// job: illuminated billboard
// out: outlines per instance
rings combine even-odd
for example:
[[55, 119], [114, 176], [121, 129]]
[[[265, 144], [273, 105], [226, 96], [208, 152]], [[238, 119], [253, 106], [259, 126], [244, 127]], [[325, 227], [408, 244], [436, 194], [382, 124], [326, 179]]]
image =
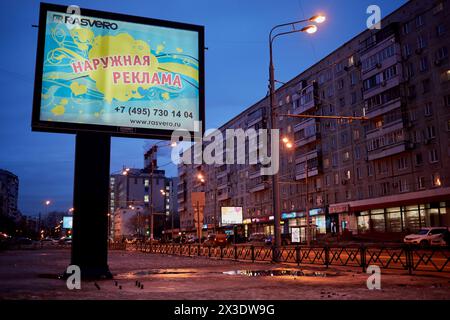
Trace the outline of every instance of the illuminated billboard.
[[204, 30], [201, 26], [81, 9], [76, 13], [66, 6], [41, 4], [40, 15], [32, 128], [38, 131], [75, 132], [84, 130], [104, 132], [119, 136], [138, 136], [160, 138], [169, 138], [173, 130], [184, 129], [193, 132], [199, 130], [194, 121], [204, 121]]
[[71, 216], [64, 216], [63, 219], [63, 228], [66, 229], [72, 229], [73, 223], [73, 217]]
[[242, 207], [221, 207], [221, 221], [222, 225], [227, 225], [242, 224], [243, 222], [243, 214]]

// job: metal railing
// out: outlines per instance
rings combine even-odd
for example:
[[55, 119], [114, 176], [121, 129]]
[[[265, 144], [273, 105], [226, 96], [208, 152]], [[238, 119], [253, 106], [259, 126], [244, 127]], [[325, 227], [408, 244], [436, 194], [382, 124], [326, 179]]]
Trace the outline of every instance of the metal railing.
[[132, 244], [111, 244], [109, 249], [137, 251], [148, 253], [173, 255], [194, 257], [195, 256], [226, 260], [257, 262], [272, 262], [321, 265], [326, 266], [345, 266], [362, 268], [364, 273], [369, 265], [376, 265], [380, 268], [406, 270], [411, 274], [416, 271], [450, 272], [450, 250], [446, 248], [432, 248], [424, 249], [408, 245], [400, 246], [313, 246], [309, 247], [303, 246], [285, 246], [276, 251], [272, 246], [241, 245], [218, 247], [206, 246], [198, 244], [165, 244], [136, 243]]

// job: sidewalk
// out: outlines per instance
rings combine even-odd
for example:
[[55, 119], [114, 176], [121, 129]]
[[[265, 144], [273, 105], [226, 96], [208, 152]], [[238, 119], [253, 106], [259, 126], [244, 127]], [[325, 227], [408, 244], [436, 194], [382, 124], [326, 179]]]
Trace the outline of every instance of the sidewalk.
[[[366, 286], [368, 275], [352, 268], [328, 268], [313, 266], [297, 268], [292, 266], [263, 263], [245, 263], [196, 258], [147, 254], [137, 252], [109, 251], [110, 268], [116, 279], [93, 282], [82, 282], [82, 290], [68, 290], [63, 280], [56, 279], [56, 275], [62, 272], [69, 264], [70, 250], [45, 249], [40, 250], [7, 251], [0, 253], [0, 299], [170, 299], [267, 299], [271, 300], [298, 299], [450, 299], [450, 274], [437, 273], [409, 276], [402, 272], [382, 270], [381, 290], [368, 290]], [[241, 270], [274, 270], [276, 269], [304, 270], [307, 274], [316, 271], [326, 273], [327, 277], [283, 276], [274, 276], [254, 277], [242, 275], [229, 275], [222, 272]], [[143, 284], [143, 289], [136, 287], [136, 280]]]

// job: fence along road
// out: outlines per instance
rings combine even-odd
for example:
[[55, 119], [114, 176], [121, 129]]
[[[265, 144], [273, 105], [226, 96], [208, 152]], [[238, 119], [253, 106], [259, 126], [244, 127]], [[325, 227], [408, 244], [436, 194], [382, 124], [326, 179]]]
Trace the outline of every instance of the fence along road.
[[380, 268], [406, 270], [411, 274], [415, 271], [442, 272], [450, 272], [450, 250], [446, 248], [437, 248], [423, 249], [411, 246], [382, 246], [378, 247], [372, 246], [287, 246], [280, 249], [277, 257], [274, 256], [274, 252], [271, 246], [245, 245], [221, 247], [215, 247], [196, 244], [162, 244], [136, 243], [134, 244], [111, 244], [109, 249], [137, 251], [156, 254], [163, 254], [183, 256], [198, 256], [219, 259], [229, 259], [238, 261], [265, 262], [272, 262], [277, 260], [284, 263], [307, 264], [330, 266], [338, 266], [359, 267], [365, 272], [368, 265], [378, 265]]

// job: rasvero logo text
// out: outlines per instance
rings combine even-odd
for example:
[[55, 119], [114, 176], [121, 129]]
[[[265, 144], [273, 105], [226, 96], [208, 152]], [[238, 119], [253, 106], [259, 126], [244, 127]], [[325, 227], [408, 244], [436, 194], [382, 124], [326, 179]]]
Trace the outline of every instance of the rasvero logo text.
[[105, 21], [80, 17], [75, 15], [69, 16], [54, 14], [53, 17], [53, 21], [55, 22], [75, 25], [82, 26], [96, 27], [99, 28], [115, 30], [118, 29], [118, 25], [116, 23]]

